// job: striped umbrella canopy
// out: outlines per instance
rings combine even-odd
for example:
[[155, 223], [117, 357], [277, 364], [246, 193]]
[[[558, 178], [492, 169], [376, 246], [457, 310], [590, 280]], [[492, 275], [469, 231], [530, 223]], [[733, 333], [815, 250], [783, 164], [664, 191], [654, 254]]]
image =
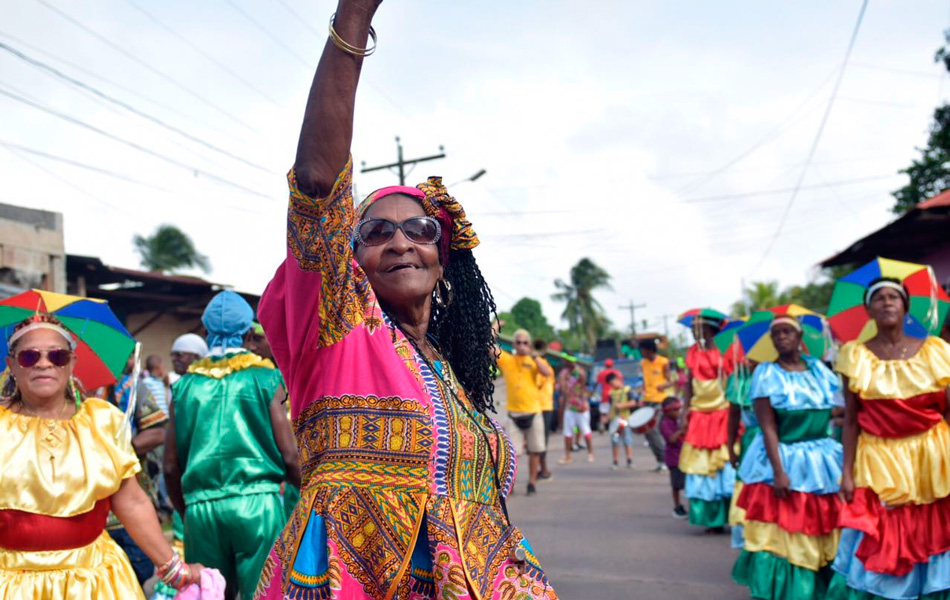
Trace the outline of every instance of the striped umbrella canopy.
[[735, 330], [735, 339], [739, 343], [748, 359], [758, 362], [774, 362], [778, 357], [778, 353], [774, 346], [769, 332], [773, 320], [779, 316], [795, 317], [802, 326], [804, 351], [809, 355], [821, 358], [831, 346], [831, 342], [824, 319], [821, 315], [799, 305], [788, 304], [754, 312], [742, 326]]
[[75, 364], [74, 375], [87, 390], [115, 383], [121, 375], [135, 346], [135, 340], [118, 319], [104, 300], [77, 297], [39, 290], [31, 290], [0, 301], [0, 352], [4, 356], [9, 355], [8, 341], [16, 325], [39, 312], [53, 315], [73, 333], [78, 341], [76, 349], [77, 359]]
[[726, 314], [711, 308], [695, 308], [678, 315], [677, 322], [692, 329], [694, 323], [697, 318], [721, 322], [723, 325], [728, 324], [728, 318]]
[[877, 334], [876, 323], [868, 315], [864, 302], [864, 294], [874, 281], [883, 278], [891, 278], [901, 282], [909, 296], [909, 311], [905, 318], [904, 330], [907, 335], [918, 338], [939, 334], [950, 309], [950, 298], [938, 283], [931, 266], [894, 260], [878, 257], [835, 282], [828, 313], [828, 320], [835, 337], [842, 342], [856, 340], [862, 343]]

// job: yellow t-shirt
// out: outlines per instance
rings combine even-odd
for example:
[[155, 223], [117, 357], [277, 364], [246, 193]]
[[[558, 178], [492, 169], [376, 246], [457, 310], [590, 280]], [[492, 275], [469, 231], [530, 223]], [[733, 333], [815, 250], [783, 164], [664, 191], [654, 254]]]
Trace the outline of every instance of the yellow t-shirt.
[[644, 386], [643, 402], [660, 403], [666, 398], [667, 394], [666, 390], [658, 390], [659, 386], [669, 383], [665, 373], [665, 369], [669, 363], [669, 359], [661, 355], [656, 355], [652, 361], [645, 358], [641, 360], [641, 365], [643, 374]]
[[553, 400], [556, 378], [553, 369], [546, 359], [540, 357], [540, 360], [551, 369], [551, 375], [545, 376], [538, 372], [537, 383], [539, 390], [539, 400], [541, 411], [552, 411], [554, 407], [554, 398]]
[[507, 411], [514, 413], [536, 413], [541, 412], [541, 396], [538, 381], [539, 372], [534, 357], [517, 355], [502, 351], [497, 363], [504, 377], [507, 393]]

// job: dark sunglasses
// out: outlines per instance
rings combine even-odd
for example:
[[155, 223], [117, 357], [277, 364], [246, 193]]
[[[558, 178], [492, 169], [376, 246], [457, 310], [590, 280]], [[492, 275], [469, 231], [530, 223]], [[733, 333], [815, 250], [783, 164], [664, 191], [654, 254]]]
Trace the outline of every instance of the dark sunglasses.
[[16, 356], [18, 364], [24, 368], [30, 368], [35, 366], [41, 359], [44, 355], [54, 366], [62, 368], [66, 366], [70, 361], [73, 353], [67, 349], [55, 349], [47, 351], [43, 351], [36, 349], [27, 349], [18, 352]]
[[396, 223], [386, 219], [364, 219], [357, 223], [354, 236], [357, 243], [372, 246], [382, 245], [390, 240], [394, 235], [397, 229], [401, 230], [408, 240], [417, 244], [434, 244], [439, 241], [441, 234], [441, 227], [438, 221], [432, 217], [422, 216], [408, 219], [400, 223]]

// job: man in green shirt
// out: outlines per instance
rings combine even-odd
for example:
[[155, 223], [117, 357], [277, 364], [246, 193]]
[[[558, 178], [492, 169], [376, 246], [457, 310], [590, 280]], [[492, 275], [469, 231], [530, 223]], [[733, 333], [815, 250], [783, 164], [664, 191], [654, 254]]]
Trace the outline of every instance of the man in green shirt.
[[283, 403], [285, 395], [279, 373], [272, 362], [242, 348], [243, 336], [252, 325], [253, 310], [240, 295], [226, 290], [213, 298], [201, 319], [208, 333], [209, 356], [192, 364], [185, 375], [174, 384], [164, 461], [166, 485], [175, 510], [183, 514], [185, 525], [185, 553], [189, 560], [220, 570], [227, 582], [226, 598], [252, 598], [268, 551], [287, 520], [279, 493], [282, 480], [300, 486], [300, 476], [296, 446]]

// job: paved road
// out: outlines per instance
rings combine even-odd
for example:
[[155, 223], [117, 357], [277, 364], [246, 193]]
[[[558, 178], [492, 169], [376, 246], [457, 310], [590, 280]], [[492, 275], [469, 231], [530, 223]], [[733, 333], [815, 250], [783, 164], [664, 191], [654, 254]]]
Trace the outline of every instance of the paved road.
[[[610, 471], [608, 436], [594, 434], [596, 463], [586, 463], [586, 452], [573, 454], [574, 462], [564, 467], [555, 463], [563, 451], [559, 446], [553, 457], [553, 480], [539, 484], [539, 494], [530, 498], [524, 496], [526, 469], [520, 469], [516, 492], [509, 502], [511, 517], [529, 539], [560, 597], [565, 600], [694, 600], [742, 600], [749, 597], [742, 588], [731, 581], [730, 573], [736, 554], [729, 546], [728, 535], [710, 536], [682, 521], [672, 519], [668, 473], [651, 473], [654, 461], [641, 436], [636, 436], [635, 470]], [[560, 444], [560, 438], [552, 435], [551, 441]]]

